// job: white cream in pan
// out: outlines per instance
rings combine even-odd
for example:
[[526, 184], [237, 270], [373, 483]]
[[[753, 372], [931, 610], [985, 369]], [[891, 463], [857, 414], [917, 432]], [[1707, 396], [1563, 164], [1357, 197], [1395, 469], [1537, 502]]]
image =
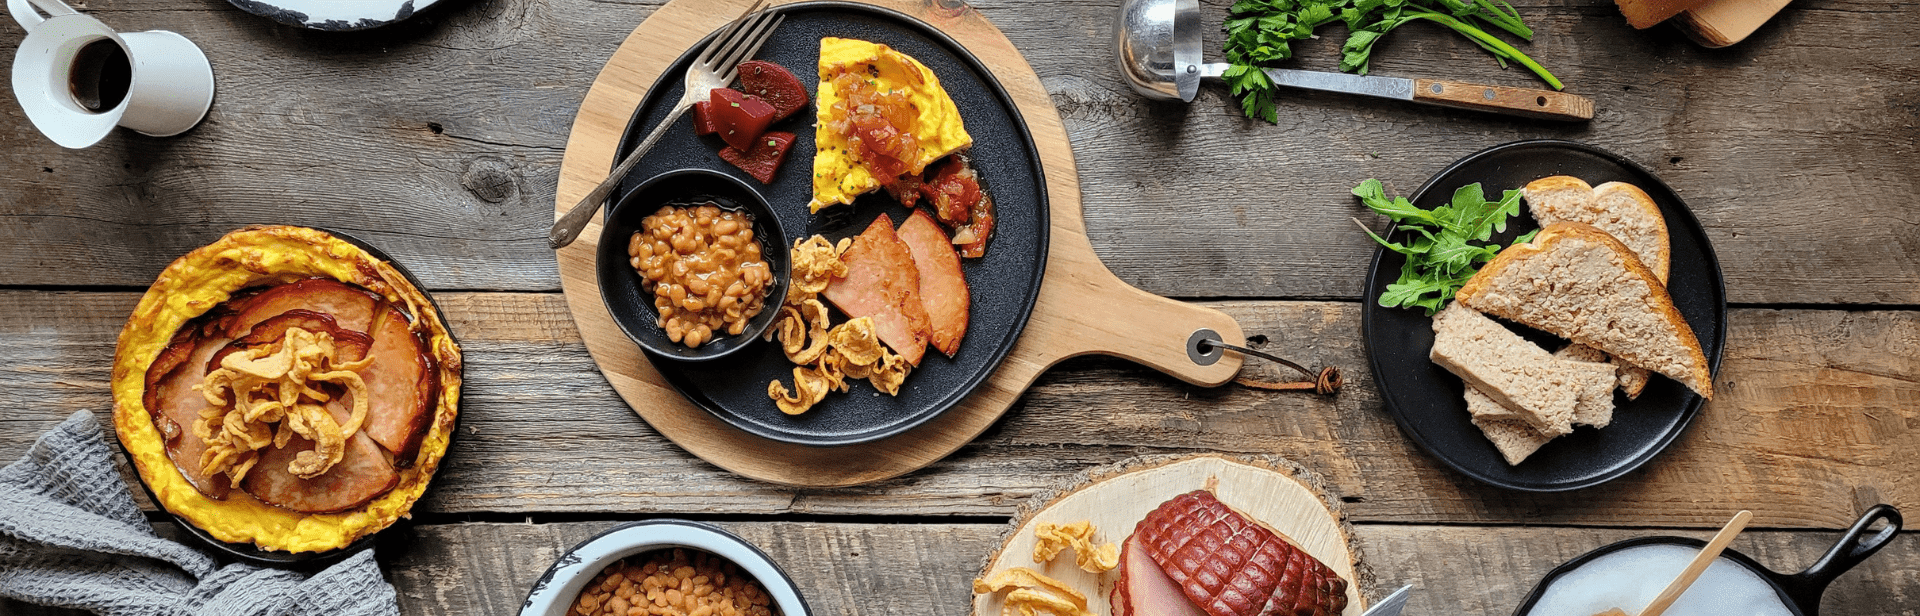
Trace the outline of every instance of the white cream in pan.
[[[1622, 550], [1602, 556], [1553, 581], [1526, 616], [1589, 616], [1617, 607], [1633, 615], [1649, 604], [1687, 565], [1698, 553], [1698, 548], [1678, 545], [1646, 545]], [[1665, 616], [1719, 616], [1737, 614], [1744, 616], [1792, 616], [1792, 611], [1781, 599], [1769, 582], [1741, 565], [1723, 557], [1715, 561], [1687, 591], [1665, 612]]]

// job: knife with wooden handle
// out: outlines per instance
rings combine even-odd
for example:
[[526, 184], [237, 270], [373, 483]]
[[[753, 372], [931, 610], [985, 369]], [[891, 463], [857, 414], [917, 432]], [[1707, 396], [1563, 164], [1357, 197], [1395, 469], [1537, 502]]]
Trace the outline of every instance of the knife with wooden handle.
[[[1273, 68], [1262, 70], [1276, 85], [1305, 89], [1411, 101], [1417, 103], [1558, 121], [1587, 121], [1593, 117], [1593, 102], [1588, 98], [1556, 91], [1463, 83], [1454, 81], [1354, 75], [1350, 74]], [[1197, 66], [1201, 78], [1218, 78], [1230, 65], [1222, 63], [1211, 63]]]

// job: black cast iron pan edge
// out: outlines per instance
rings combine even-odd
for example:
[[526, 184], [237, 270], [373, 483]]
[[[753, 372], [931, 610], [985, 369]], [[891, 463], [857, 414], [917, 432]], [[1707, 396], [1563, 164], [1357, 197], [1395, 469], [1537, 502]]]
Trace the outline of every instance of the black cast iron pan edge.
[[[663, 378], [691, 402], [733, 428], [768, 440], [817, 447], [838, 447], [870, 443], [899, 435], [932, 421], [963, 401], [987, 381], [1009, 354], [1029, 321], [1047, 268], [1050, 245], [1051, 212], [1050, 195], [1043, 162], [1020, 108], [994, 74], [971, 51], [940, 29], [912, 16], [880, 6], [839, 0], [817, 0], [783, 5], [770, 10], [779, 11], [828, 8], [871, 13], [906, 24], [953, 51], [955, 56], [983, 78], [995, 97], [1017, 124], [1026, 155], [1032, 162], [1039, 195], [1038, 253], [1034, 263], [1034, 285], [1027, 291], [1031, 299], [1016, 321], [1006, 325], [1006, 332], [991, 368], [978, 372], [953, 394], [914, 420], [842, 438], [820, 438], [774, 432], [747, 421], [738, 421], [703, 395], [695, 396], [691, 382], [676, 370], [656, 368]], [[635, 109], [621, 138], [608, 172], [613, 170], [637, 142], [636, 133], [653, 96], [684, 76], [664, 70]], [[699, 52], [713, 35], [708, 34], [669, 64], [669, 68], [677, 66]], [[603, 222], [611, 214], [612, 206], [626, 195], [610, 194], [604, 205]]]
[[[1769, 582], [1784, 603], [1801, 616], [1818, 616], [1820, 602], [1828, 585], [1890, 543], [1901, 530], [1903, 519], [1896, 507], [1880, 503], [1868, 509], [1822, 557], [1803, 571], [1791, 575], [1774, 572], [1736, 550], [1726, 549], [1720, 557], [1735, 561]], [[1704, 547], [1707, 542], [1699, 539], [1664, 536], [1654, 536], [1630, 539], [1603, 546], [1566, 562], [1547, 573], [1514, 612], [1514, 616], [1526, 616], [1555, 580], [1602, 556], [1625, 549], [1645, 545], [1668, 544]], [[1870, 537], [1863, 537], [1868, 527], [1883, 520], [1887, 525]]]
[[[1577, 490], [1605, 483], [1636, 470], [1661, 453], [1691, 426], [1706, 400], [1695, 395], [1682, 414], [1677, 426], [1665, 434], [1643, 454], [1624, 463], [1609, 471], [1586, 480], [1551, 486], [1535, 486], [1510, 483], [1475, 472], [1438, 453], [1437, 448], [1403, 418], [1403, 413], [1397, 411], [1389, 413], [1402, 432], [1436, 459], [1462, 474], [1487, 484], [1516, 491], [1545, 493]], [[1631, 159], [1585, 143], [1555, 139], [1533, 139], [1511, 142], [1490, 147], [1461, 158], [1433, 175], [1408, 199], [1417, 203], [1444, 178], [1461, 168], [1482, 158], [1510, 149], [1545, 147], [1565, 148], [1592, 154], [1643, 174], [1668, 193], [1678, 195], [1662, 179]], [[1720, 342], [1708, 358], [1711, 377], [1717, 377], [1726, 341], [1726, 315], [1725, 281], [1715, 252], [1706, 244], [1705, 256], [1719, 284], [1717, 310], [1722, 316], [1716, 329], [1716, 337]], [[1362, 301], [1368, 303], [1378, 300], [1369, 296], [1381, 271], [1380, 263], [1388, 251], [1376, 246], [1364, 285]], [[1373, 332], [1373, 306], [1362, 305], [1363, 340], [1371, 340]], [[1689, 207], [1679, 207], [1676, 213], [1693, 227], [1703, 229]], [[1375, 375], [1381, 374], [1384, 367], [1369, 344], [1368, 348], [1369, 364]], [[1392, 398], [1383, 396], [1383, 404], [1394, 406]]]
[[[175, 524], [206, 546], [224, 555], [251, 563], [276, 567], [318, 570], [337, 563], [382, 539], [404, 534], [392, 532], [398, 528], [412, 526], [411, 516], [404, 515], [388, 526], [340, 548], [317, 552], [291, 552], [262, 549], [254, 545], [221, 541], [186, 519], [167, 509], [142, 478], [138, 483], [151, 501], [171, 518]], [[404, 266], [383, 250], [354, 236], [337, 230], [321, 227], [309, 227], [325, 232], [364, 250], [376, 258], [392, 265], [404, 278], [424, 295], [444, 325], [447, 321], [443, 310], [421, 281]], [[436, 486], [431, 479], [415, 505], [425, 499]], [[458, 431], [461, 414], [457, 413], [448, 439]], [[459, 342], [448, 325], [448, 335], [458, 346]], [[130, 459], [131, 455], [121, 443], [122, 453]]]

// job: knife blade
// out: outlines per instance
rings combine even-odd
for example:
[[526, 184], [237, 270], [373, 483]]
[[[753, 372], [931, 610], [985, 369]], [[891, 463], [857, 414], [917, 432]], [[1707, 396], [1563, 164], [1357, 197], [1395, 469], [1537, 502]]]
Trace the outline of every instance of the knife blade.
[[[1414, 83], [1412, 79], [1389, 77], [1356, 75], [1344, 73], [1311, 71], [1291, 69], [1269, 68], [1262, 70], [1275, 85], [1305, 89], [1352, 94], [1400, 100], [1414, 100]], [[1210, 63], [1203, 67], [1203, 77], [1218, 78], [1230, 65], [1223, 63]]]
[[1362, 616], [1400, 616], [1410, 596], [1413, 586], [1409, 584], [1402, 587], [1386, 597], [1362, 614]]

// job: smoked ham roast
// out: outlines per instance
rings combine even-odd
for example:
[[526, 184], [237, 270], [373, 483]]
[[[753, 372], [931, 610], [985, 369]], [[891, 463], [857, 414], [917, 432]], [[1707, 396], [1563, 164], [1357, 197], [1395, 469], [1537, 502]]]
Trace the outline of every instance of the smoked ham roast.
[[1345, 610], [1347, 582], [1282, 535], [1225, 505], [1205, 489], [1179, 495], [1148, 514], [1138, 525], [1123, 549], [1121, 573], [1112, 593], [1116, 616], [1335, 616]]

